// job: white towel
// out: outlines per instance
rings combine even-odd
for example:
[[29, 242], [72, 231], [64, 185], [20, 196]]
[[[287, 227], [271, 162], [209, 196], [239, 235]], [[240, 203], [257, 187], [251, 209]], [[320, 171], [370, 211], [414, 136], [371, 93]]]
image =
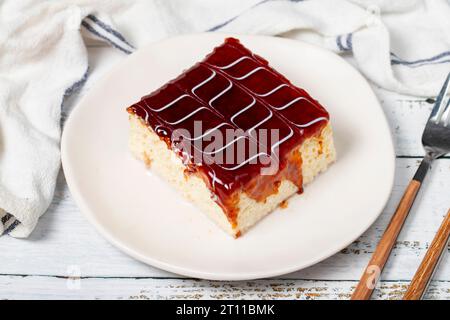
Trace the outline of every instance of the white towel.
[[360, 70], [374, 85], [404, 94], [423, 96], [432, 96], [436, 94], [450, 68], [450, 3], [444, 0], [374, 0], [370, 1], [320, 0], [297, 1], [279, 0], [239, 0], [217, 1], [206, 0], [102, 1], [54, 1], [4, 0], [0, 6], [0, 231], [18, 237], [27, 237], [51, 202], [59, 169], [60, 113], [63, 100], [82, 85], [88, 74], [87, 52], [84, 42], [87, 36], [106, 41], [126, 55], [147, 43], [178, 34], [210, 31], [215, 32], [277, 35], [310, 42], [341, 54]]

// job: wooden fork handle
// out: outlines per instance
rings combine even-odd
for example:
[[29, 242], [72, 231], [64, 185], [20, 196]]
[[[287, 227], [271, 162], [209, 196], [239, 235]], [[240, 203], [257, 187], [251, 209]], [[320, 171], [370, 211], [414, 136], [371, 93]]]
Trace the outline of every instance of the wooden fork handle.
[[433, 274], [435, 269], [438, 264], [443, 252], [447, 246], [450, 234], [450, 209], [446, 215], [439, 229], [418, 269], [411, 282], [403, 298], [405, 300], [417, 300], [421, 299]]
[[351, 298], [353, 300], [365, 300], [369, 299], [373, 291], [395, 243], [418, 192], [422, 183], [417, 180], [413, 179], [409, 184], [391, 220], [380, 241]]

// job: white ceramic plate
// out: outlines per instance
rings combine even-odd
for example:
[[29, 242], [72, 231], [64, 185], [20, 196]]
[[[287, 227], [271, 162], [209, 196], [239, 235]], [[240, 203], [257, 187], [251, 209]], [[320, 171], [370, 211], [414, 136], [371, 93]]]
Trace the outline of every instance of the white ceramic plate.
[[245, 46], [266, 58], [270, 64], [297, 85], [306, 89], [328, 109], [334, 130], [338, 161], [306, 188], [304, 194], [291, 198], [287, 209], [278, 209], [237, 240], [222, 232], [198, 210], [185, 202], [180, 196], [160, 179], [148, 173], [142, 164], [133, 158], [127, 149], [128, 117], [125, 108], [171, 79], [203, 57], [224, 40], [224, 34], [199, 34], [173, 38], [147, 46], [132, 54], [113, 70], [89, 92], [71, 114], [65, 126], [62, 141], [62, 158], [65, 175], [73, 196], [82, 211], [101, 234], [116, 246], [137, 259], [162, 269], [192, 277], [226, 280], [243, 280], [281, 275], [315, 264], [344, 248], [361, 235], [379, 215], [388, 199], [393, 183], [395, 158], [389, 129], [380, 105], [367, 82], [360, 74], [337, 55], [304, 43], [279, 38], [255, 36], [238, 36]]

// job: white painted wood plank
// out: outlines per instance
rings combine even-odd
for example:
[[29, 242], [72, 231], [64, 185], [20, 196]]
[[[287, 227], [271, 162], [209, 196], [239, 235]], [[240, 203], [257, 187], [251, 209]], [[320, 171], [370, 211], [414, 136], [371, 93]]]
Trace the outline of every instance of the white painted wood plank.
[[[309, 280], [264, 280], [240, 282], [224, 282], [202, 281], [187, 279], [134, 279], [130, 278], [114, 279], [91, 278], [87, 279], [44, 277], [30, 276], [26, 277], [8, 276], [0, 276], [0, 299], [211, 299], [215, 300], [242, 299], [349, 299], [357, 281], [337, 281], [333, 282]], [[409, 283], [403, 281], [381, 282], [373, 294], [373, 299], [401, 299]], [[450, 281], [433, 281], [430, 286], [425, 299], [450, 299]]]
[[[0, 238], [0, 251], [3, 258], [0, 264], [0, 274], [18, 274], [67, 276], [69, 267], [75, 265], [81, 268], [81, 276], [144, 276], [149, 277], [169, 276], [166, 272], [147, 266], [132, 259], [120, 252], [98, 235], [94, 229], [82, 216], [65, 186], [64, 179], [60, 176], [56, 195], [49, 211], [43, 216], [36, 229], [29, 239], [21, 240], [5, 237]], [[448, 194], [442, 190], [450, 190], [450, 159], [437, 160], [432, 172], [424, 187], [400, 237], [397, 245], [383, 275], [383, 279], [392, 280], [407, 280], [411, 278], [434, 235], [450, 203]], [[356, 242], [340, 253], [312, 267], [283, 277], [302, 279], [343, 280], [354, 280], [358, 279], [393, 212], [405, 187], [418, 164], [416, 159], [397, 159], [396, 182], [392, 197], [382, 215], [370, 229]], [[450, 259], [445, 256], [441, 267], [436, 275], [436, 279], [450, 280]]]
[[380, 100], [382, 106], [391, 129], [392, 135], [394, 140], [396, 155], [399, 156], [424, 156], [424, 151], [421, 142], [422, 133], [433, 106], [434, 105], [427, 102], [419, 100], [398, 100], [397, 98], [387, 95], [386, 94], [384, 99]]

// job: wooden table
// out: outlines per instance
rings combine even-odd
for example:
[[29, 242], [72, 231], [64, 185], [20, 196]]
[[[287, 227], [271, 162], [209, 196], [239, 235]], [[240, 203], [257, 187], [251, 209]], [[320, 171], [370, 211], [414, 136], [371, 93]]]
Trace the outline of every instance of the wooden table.
[[[176, 299], [184, 298], [201, 299], [348, 299], [355, 286], [396, 206], [402, 193], [418, 165], [423, 153], [420, 141], [421, 133], [432, 106], [429, 102], [412, 97], [401, 96], [375, 88], [391, 128], [395, 140], [397, 157], [395, 185], [390, 200], [380, 217], [359, 239], [339, 253], [318, 264], [303, 270], [271, 279], [235, 282], [223, 282], [189, 279], [148, 266], [127, 256], [104, 240], [85, 219], [74, 202], [61, 171], [52, 204], [28, 239], [16, 239], [6, 236], [0, 237], [0, 298], [63, 299]], [[397, 299], [401, 297], [433, 238], [450, 204], [450, 157], [436, 161], [400, 236], [373, 297], [377, 299]], [[124, 58], [124, 54], [102, 46], [90, 45], [89, 50], [90, 78], [81, 92], [65, 101], [63, 119], [83, 93], [89, 89], [99, 76], [113, 64]], [[429, 288], [426, 298], [439, 299], [450, 299], [450, 255], [446, 254]]]

